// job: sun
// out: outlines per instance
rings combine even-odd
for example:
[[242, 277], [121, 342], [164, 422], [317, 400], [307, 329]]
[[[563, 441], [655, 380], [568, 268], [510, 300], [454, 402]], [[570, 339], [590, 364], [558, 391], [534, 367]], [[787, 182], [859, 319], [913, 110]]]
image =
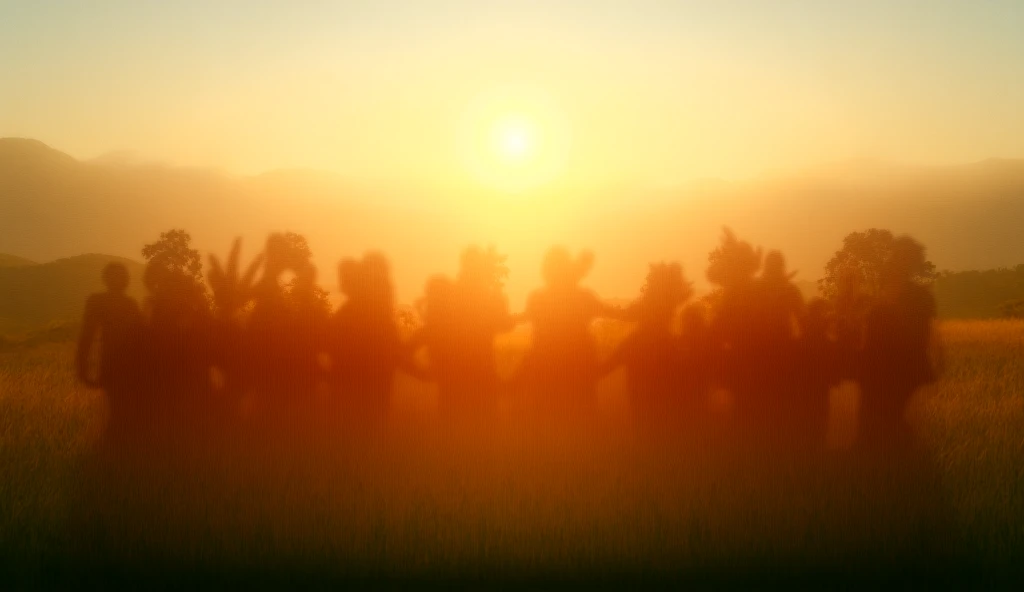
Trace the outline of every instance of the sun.
[[458, 136], [458, 150], [466, 171], [477, 183], [505, 194], [522, 194], [557, 181], [565, 167], [570, 145], [567, 121], [562, 111], [547, 93], [531, 87], [499, 87], [473, 98], [460, 121]]
[[501, 159], [510, 164], [526, 162], [535, 153], [538, 136], [535, 124], [526, 117], [519, 114], [513, 114], [500, 119], [495, 123], [493, 133], [493, 148]]

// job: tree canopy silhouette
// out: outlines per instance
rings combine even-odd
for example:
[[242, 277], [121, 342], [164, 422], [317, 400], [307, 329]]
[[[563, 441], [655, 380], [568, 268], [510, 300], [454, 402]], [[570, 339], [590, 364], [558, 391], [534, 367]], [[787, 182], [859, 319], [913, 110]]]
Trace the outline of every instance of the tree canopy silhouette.
[[[882, 287], [884, 271], [886, 267], [897, 253], [900, 239], [889, 230], [873, 228], [862, 232], [852, 232], [844, 238], [843, 246], [827, 263], [824, 277], [818, 281], [822, 293], [828, 300], [834, 300], [841, 296], [843, 290], [854, 289], [868, 297], [876, 297]], [[920, 282], [930, 282], [937, 277], [934, 264], [926, 260], [922, 248], [918, 252], [909, 254], [912, 258], [908, 263], [912, 280]]]
[[160, 234], [159, 240], [143, 246], [142, 255], [148, 261], [143, 281], [151, 296], [159, 295], [163, 298], [172, 298], [192, 308], [208, 308], [207, 294], [202, 275], [202, 263], [199, 251], [191, 247], [191, 236], [183, 229], [173, 229]]
[[169, 272], [191, 278], [198, 282], [202, 282], [202, 265], [199, 251], [190, 247], [191, 237], [186, 231], [179, 229], [174, 229], [161, 233], [158, 240], [143, 247], [142, 254], [150, 265], [160, 266]]

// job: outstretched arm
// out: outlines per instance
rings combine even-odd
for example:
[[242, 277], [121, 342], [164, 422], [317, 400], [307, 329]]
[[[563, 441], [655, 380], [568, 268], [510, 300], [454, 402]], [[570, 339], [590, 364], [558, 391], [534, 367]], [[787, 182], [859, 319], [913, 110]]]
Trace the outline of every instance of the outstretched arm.
[[610, 319], [624, 321], [634, 321], [636, 316], [632, 306], [622, 306], [614, 305], [599, 301], [599, 312], [598, 316]]

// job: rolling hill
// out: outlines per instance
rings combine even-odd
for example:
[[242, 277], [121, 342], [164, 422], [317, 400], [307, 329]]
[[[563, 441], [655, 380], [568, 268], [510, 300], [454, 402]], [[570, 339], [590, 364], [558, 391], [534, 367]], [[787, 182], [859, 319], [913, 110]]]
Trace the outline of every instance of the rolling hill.
[[25, 258], [7, 254], [0, 253], [0, 268], [9, 267], [18, 267], [35, 264], [35, 262]]
[[698, 289], [707, 287], [702, 272], [724, 224], [755, 244], [782, 250], [801, 282], [819, 278], [824, 264], [851, 231], [878, 226], [913, 235], [927, 245], [929, 256], [939, 269], [959, 270], [1007, 268], [1024, 261], [1024, 161], [996, 159], [956, 166], [906, 166], [860, 160], [741, 182], [709, 181], [671, 190], [617, 188], [551, 192], [514, 200], [474, 190], [405, 185], [358, 184], [332, 174], [292, 169], [244, 178], [206, 169], [179, 168], [121, 160], [78, 161], [35, 140], [0, 138], [0, 251], [41, 262], [88, 252], [138, 258], [141, 247], [169, 228], [188, 229], [200, 251], [223, 253], [236, 235], [244, 238], [243, 258], [255, 254], [269, 230], [294, 230], [307, 236], [320, 272], [319, 282], [331, 289], [336, 284], [335, 265], [340, 258], [379, 248], [391, 257], [399, 301], [414, 302], [430, 274], [454, 272], [460, 249], [471, 242], [492, 243], [509, 256], [509, 295], [515, 308], [540, 281], [539, 264], [544, 248], [555, 243], [592, 248], [598, 257], [588, 285], [607, 297], [631, 298], [642, 284], [648, 261], [679, 259]]
[[[141, 283], [143, 264], [117, 256], [86, 254], [41, 264], [9, 266], [0, 266], [0, 334], [33, 331], [55, 322], [77, 323], [81, 317], [87, 295], [104, 289], [99, 275], [105, 265], [113, 261], [121, 262], [128, 267], [132, 280], [128, 292], [141, 302], [144, 292]], [[0, 261], [7, 257], [0, 255]]]

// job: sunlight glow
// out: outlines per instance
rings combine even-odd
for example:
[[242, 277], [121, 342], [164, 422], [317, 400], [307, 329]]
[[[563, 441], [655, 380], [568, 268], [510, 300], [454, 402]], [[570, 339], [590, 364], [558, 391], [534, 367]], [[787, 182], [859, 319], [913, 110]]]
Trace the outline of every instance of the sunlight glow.
[[536, 141], [536, 134], [533, 124], [526, 117], [515, 115], [500, 120], [495, 126], [494, 132], [495, 146], [499, 153], [506, 161], [520, 163], [530, 158]]
[[458, 149], [465, 168], [475, 182], [487, 188], [506, 194], [521, 194], [555, 182], [563, 172], [569, 152], [569, 136], [567, 123], [560, 110], [546, 93], [533, 88], [508, 87], [495, 89], [476, 96], [467, 107], [459, 132]]

